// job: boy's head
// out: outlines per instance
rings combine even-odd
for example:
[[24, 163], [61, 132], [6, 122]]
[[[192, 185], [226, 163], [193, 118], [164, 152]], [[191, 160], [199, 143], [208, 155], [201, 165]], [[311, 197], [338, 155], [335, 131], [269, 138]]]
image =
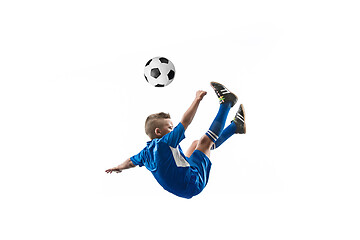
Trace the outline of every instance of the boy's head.
[[172, 122], [169, 114], [168, 113], [160, 112], [161, 113], [152, 114], [148, 116], [145, 122], [145, 130], [146, 134], [150, 137], [150, 139], [160, 138], [172, 131], [173, 127], [173, 123]]

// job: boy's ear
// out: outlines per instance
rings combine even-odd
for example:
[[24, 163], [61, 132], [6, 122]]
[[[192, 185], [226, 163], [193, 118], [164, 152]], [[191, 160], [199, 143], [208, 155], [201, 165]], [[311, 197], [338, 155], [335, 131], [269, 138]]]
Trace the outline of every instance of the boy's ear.
[[155, 135], [160, 136], [161, 136], [161, 129], [159, 128], [155, 128], [154, 133], [155, 131]]

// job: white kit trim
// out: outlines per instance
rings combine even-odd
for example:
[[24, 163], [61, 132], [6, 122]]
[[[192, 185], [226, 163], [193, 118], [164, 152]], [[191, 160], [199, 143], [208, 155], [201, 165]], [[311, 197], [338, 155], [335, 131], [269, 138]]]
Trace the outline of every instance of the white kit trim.
[[178, 146], [177, 148], [172, 148], [174, 147], [169, 146], [171, 150], [176, 163], [177, 167], [189, 167], [190, 165], [184, 158], [180, 153]]

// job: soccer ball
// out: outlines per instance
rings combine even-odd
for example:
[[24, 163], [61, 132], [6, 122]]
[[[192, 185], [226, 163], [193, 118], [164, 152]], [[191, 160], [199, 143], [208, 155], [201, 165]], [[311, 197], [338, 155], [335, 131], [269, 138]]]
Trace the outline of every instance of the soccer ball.
[[172, 62], [166, 58], [164, 57], [154, 57], [147, 62], [145, 66], [144, 73], [145, 78], [148, 83], [155, 87], [164, 87], [170, 84], [173, 80], [175, 76], [175, 68]]

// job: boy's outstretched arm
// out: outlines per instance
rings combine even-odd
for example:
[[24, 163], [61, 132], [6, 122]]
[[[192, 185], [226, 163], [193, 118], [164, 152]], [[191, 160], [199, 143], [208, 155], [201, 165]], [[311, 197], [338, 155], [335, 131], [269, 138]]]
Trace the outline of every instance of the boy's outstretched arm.
[[194, 100], [189, 108], [184, 114], [182, 118], [181, 122], [185, 129], [185, 131], [192, 121], [198, 108], [200, 102], [207, 93], [208, 92], [200, 90], [196, 92], [196, 96]]
[[127, 160], [126, 160], [121, 164], [116, 167], [105, 170], [106, 173], [110, 173], [114, 172], [119, 173], [123, 171], [121, 170], [123, 170], [135, 167], [137, 165], [134, 165], [132, 161], [131, 161], [129, 157]]

